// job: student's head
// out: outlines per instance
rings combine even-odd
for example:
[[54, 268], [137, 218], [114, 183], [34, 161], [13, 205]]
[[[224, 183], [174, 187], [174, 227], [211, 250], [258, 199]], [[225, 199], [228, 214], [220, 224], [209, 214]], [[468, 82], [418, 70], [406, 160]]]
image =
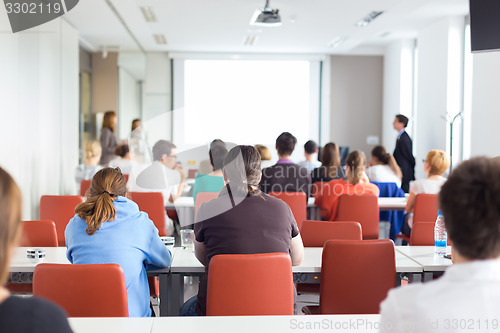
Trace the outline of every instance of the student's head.
[[103, 118], [102, 128], [108, 128], [113, 131], [115, 130], [117, 122], [117, 115], [115, 111], [106, 111]]
[[377, 164], [381, 163], [381, 164], [385, 165], [389, 164], [390, 156], [387, 152], [384, 146], [378, 146], [374, 147], [371, 152], [371, 164]]
[[89, 163], [93, 162], [96, 164], [99, 160], [101, 156], [102, 150], [100, 143], [98, 141], [92, 140], [94, 141], [89, 141], [85, 144], [84, 149], [84, 157], [86, 162]]
[[448, 157], [444, 151], [438, 150], [431, 150], [427, 155], [424, 165], [424, 170], [429, 176], [436, 175], [441, 175], [448, 169], [450, 165], [450, 161]]
[[262, 161], [267, 160], [271, 160], [271, 154], [269, 149], [265, 146], [257, 144], [255, 147], [259, 153]]
[[129, 152], [129, 147], [127, 144], [124, 144], [117, 146], [114, 151], [115, 155], [122, 157], [120, 158], [125, 158]]
[[173, 169], [177, 162], [177, 151], [175, 145], [169, 141], [164, 140], [160, 140], [156, 142], [152, 149], [153, 154], [153, 158], [155, 161], [159, 161], [166, 166]]
[[133, 131], [137, 129], [137, 128], [141, 126], [141, 119], [135, 119], [132, 121], [131, 130], [132, 131]]
[[483, 157], [476, 157], [462, 163], [454, 169], [448, 179], [441, 188], [439, 196], [439, 205], [444, 215], [446, 228], [453, 247], [461, 256], [472, 260], [494, 258], [500, 256], [500, 161]]
[[89, 196], [86, 201], [76, 206], [75, 211], [81, 219], [85, 220], [87, 225], [86, 231], [88, 235], [93, 235], [105, 221], [112, 221], [116, 219], [116, 210], [113, 203], [118, 196], [125, 196], [127, 192], [126, 182], [124, 177], [119, 168], [108, 168], [100, 169], [93, 177], [89, 191]]
[[220, 139], [215, 139], [211, 142], [210, 147], [212, 148], [214, 146], [221, 145], [225, 147], [225, 142]]
[[314, 141], [310, 140], [304, 144], [304, 151], [306, 155], [311, 155], [317, 153], [318, 147], [316, 143]]
[[399, 131], [407, 127], [409, 119], [405, 116], [401, 114], [399, 114], [395, 116], [395, 118], [393, 124], [394, 129], [398, 130]]
[[284, 133], [280, 134], [276, 140], [276, 148], [279, 156], [290, 156], [294, 150], [297, 140], [291, 133], [287, 132], [282, 132]]
[[8, 277], [9, 269], [9, 259], [12, 248], [16, 245], [19, 232], [20, 232], [20, 223], [22, 211], [22, 198], [20, 190], [13, 179], [4, 169], [0, 168], [0, 283], [4, 283]]
[[213, 167], [213, 170], [216, 171], [222, 169], [223, 165], [223, 162], [225, 157], [228, 152], [224, 145], [218, 144], [220, 145], [214, 145], [209, 151], [210, 162]]
[[340, 166], [340, 157], [339, 148], [335, 143], [331, 142], [328, 142], [321, 150], [321, 160], [322, 166], [328, 167], [339, 166]]
[[353, 185], [359, 183], [362, 177], [365, 170], [366, 162], [366, 158], [364, 153], [358, 150], [350, 152], [346, 159], [346, 174], [347, 178], [351, 181]]
[[247, 191], [251, 195], [260, 195], [259, 184], [262, 175], [261, 168], [261, 160], [259, 152], [252, 146], [240, 145], [231, 149], [226, 156], [224, 160], [224, 166], [223, 170], [225, 179], [229, 182], [230, 191]]

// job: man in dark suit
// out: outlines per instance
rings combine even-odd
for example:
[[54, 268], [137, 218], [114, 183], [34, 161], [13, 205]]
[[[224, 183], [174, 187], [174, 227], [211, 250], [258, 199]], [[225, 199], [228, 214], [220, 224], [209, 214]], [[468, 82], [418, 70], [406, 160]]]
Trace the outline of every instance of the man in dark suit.
[[415, 179], [414, 173], [415, 165], [415, 159], [412, 152], [412, 141], [405, 129], [408, 123], [408, 118], [405, 116], [400, 114], [396, 116], [393, 125], [394, 129], [399, 132], [398, 138], [396, 142], [396, 146], [393, 155], [401, 169], [403, 175], [401, 188], [405, 193], [409, 192], [409, 182]]

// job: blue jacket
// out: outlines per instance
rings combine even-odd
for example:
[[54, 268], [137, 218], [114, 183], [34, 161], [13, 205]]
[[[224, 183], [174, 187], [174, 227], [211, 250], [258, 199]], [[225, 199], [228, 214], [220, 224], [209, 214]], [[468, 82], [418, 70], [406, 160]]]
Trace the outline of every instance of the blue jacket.
[[[157, 229], [146, 213], [140, 212], [136, 203], [120, 196], [113, 202], [117, 212], [116, 220], [104, 222], [94, 235], [89, 236], [85, 231], [87, 224], [77, 214], [70, 220], [66, 228], [65, 233], [68, 260], [74, 264], [85, 264], [116, 263], [120, 265], [124, 272], [127, 288], [129, 317], [147, 317], [151, 316], [150, 303], [150, 297], [146, 269], [158, 269], [170, 266], [172, 257], [170, 252], [159, 238]], [[90, 286], [98, 281], [89, 283]]]

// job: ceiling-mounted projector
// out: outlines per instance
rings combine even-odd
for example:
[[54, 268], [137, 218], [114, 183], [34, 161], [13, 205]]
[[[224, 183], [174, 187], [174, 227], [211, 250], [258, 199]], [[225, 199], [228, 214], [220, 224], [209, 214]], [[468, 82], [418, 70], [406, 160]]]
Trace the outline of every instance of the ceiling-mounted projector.
[[269, 6], [269, 0], [267, 0], [263, 9], [257, 9], [254, 13], [250, 22], [251, 25], [264, 26], [281, 26], [281, 18], [279, 14], [279, 9], [274, 9]]

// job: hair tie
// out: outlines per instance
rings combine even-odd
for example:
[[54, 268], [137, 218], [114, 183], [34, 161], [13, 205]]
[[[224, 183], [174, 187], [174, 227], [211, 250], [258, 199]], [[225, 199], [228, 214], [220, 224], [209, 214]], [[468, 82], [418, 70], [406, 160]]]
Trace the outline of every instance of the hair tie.
[[112, 194], [111, 194], [107, 191], [103, 191], [101, 194], [107, 193], [108, 195], [112, 196]]

